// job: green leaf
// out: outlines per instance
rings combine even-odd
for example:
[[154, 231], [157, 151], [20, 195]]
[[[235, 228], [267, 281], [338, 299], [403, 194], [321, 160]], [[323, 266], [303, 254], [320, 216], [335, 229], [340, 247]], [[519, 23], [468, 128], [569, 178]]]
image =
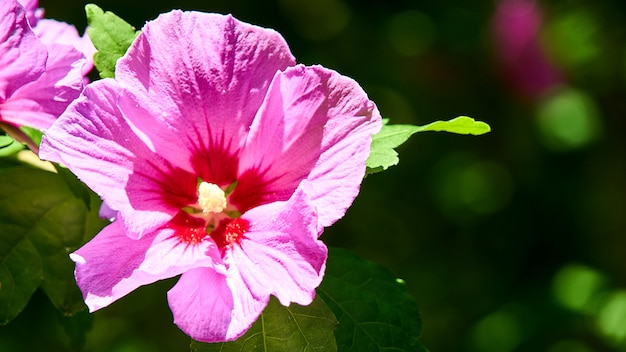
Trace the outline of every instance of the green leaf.
[[[6, 148], [3, 148], [0, 152], [0, 156], [9, 156], [14, 154], [24, 148], [24, 145], [29, 146], [27, 147], [36, 153], [38, 149], [38, 143], [33, 142], [33, 134], [36, 138], [38, 132], [40, 137], [42, 133], [34, 129], [25, 127], [19, 128], [10, 124], [4, 123], [0, 120], [0, 132], [6, 135], [4, 139]], [[6, 144], [9, 140], [10, 138], [15, 142]], [[9, 139], [5, 138], [9, 136]], [[39, 143], [41, 139], [39, 138]]]
[[331, 248], [324, 279], [317, 292], [333, 311], [339, 322], [338, 328], [335, 334], [339, 352], [350, 351], [358, 352], [365, 351], [427, 351], [418, 339], [421, 331], [421, 322], [417, 304], [409, 294], [403, 282], [390, 274], [385, 268], [369, 262], [346, 250]]
[[[8, 135], [0, 135], [0, 157], [10, 156], [24, 149], [25, 145]], [[25, 126], [23, 126], [18, 129], [35, 144], [32, 145], [38, 146], [41, 142], [42, 132], [36, 129]]]
[[118, 59], [123, 56], [134, 40], [139, 33], [136, 29], [119, 17], [111, 12], [105, 12], [100, 8], [93, 4], [87, 4], [85, 8], [88, 24], [87, 32], [97, 51], [94, 56], [94, 63], [102, 78], [113, 78], [115, 74], [115, 66]]
[[230, 342], [209, 344], [196, 341], [192, 341], [191, 350], [197, 352], [271, 352], [312, 351], [327, 352], [338, 351], [333, 332], [338, 324], [332, 312], [318, 296], [309, 306], [301, 306], [293, 304], [288, 307], [283, 306], [272, 296], [268, 305], [259, 318], [245, 334], [235, 341]]
[[95, 209], [99, 209], [100, 203], [101, 203], [100, 199], [94, 196], [87, 186], [83, 183], [68, 169], [57, 165], [56, 169], [59, 175], [63, 178], [75, 197], [83, 201], [88, 210], [94, 209], [92, 206], [95, 199], [96, 204], [97, 202]]
[[490, 126], [486, 123], [479, 121], [475, 121], [473, 118], [465, 116], [461, 116], [448, 121], [437, 121], [424, 126], [421, 126], [417, 132], [432, 131], [440, 132], [441, 131], [462, 134], [481, 135], [490, 132], [491, 130]]
[[386, 170], [390, 167], [398, 164], [399, 160], [397, 152], [394, 149], [404, 143], [414, 134], [418, 132], [435, 131], [441, 131], [462, 134], [482, 135], [490, 131], [490, 126], [485, 123], [466, 116], [461, 116], [448, 121], [437, 121], [424, 126], [402, 125], [387, 125], [387, 120], [383, 120], [383, 126], [380, 132], [373, 136], [370, 155], [366, 162], [366, 175], [372, 174]]
[[370, 154], [366, 162], [366, 175], [383, 171], [392, 166], [397, 165], [399, 161], [398, 154], [394, 149], [402, 144], [415, 133], [419, 131], [419, 126], [405, 125], [383, 125], [381, 131], [377, 134], [373, 136]]
[[11, 156], [19, 151], [24, 149], [24, 145], [16, 141], [8, 135], [0, 135], [0, 157]]
[[56, 173], [25, 166], [0, 168], [0, 324], [6, 324], [16, 316], [24, 308], [34, 291], [41, 286], [54, 305], [65, 314], [71, 315], [85, 308], [80, 291], [76, 285], [73, 275], [74, 265], [67, 255], [83, 244], [102, 228], [106, 223], [99, 219], [97, 214], [99, 199], [92, 193], [90, 200], [93, 211], [89, 212], [83, 200], [77, 198], [70, 188], [65, 178]]
[[5, 148], [15, 142], [14, 141], [10, 136], [6, 135], [0, 135], [0, 148]]

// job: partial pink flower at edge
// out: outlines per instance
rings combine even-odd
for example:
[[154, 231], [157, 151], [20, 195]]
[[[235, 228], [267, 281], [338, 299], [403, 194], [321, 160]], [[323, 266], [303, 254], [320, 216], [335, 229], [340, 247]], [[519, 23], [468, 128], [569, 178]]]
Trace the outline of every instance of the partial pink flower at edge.
[[244, 333], [264, 309], [271, 294], [282, 303], [310, 304], [323, 275], [327, 249], [317, 238], [325, 228], [341, 218], [358, 193], [373, 134], [382, 127], [379, 112], [356, 82], [320, 66], [296, 66], [287, 44], [277, 32], [237, 21], [230, 16], [174, 11], [149, 22], [123, 58], [118, 61], [115, 78], [92, 82], [52, 127], [42, 141], [40, 157], [65, 164], [117, 213], [115, 221], [71, 257], [77, 263], [76, 278], [91, 311], [100, 309], [142, 285], [183, 274], [167, 296], [177, 325], [196, 340], [212, 342], [236, 339]]
[[93, 60], [93, 56], [96, 50], [86, 32], [80, 37], [76, 27], [67, 23], [50, 19], [44, 19], [44, 8], [39, 8], [38, 0], [18, 0], [24, 7], [31, 26], [36, 34], [46, 46], [57, 44], [72, 45], [84, 55], [86, 60], [82, 70], [83, 75], [86, 76], [92, 69], [94, 65]]
[[493, 18], [492, 28], [495, 50], [504, 75], [513, 90], [524, 98], [535, 100], [543, 96], [562, 81], [561, 73], [551, 61], [541, 45], [540, 38], [540, 31], [543, 21], [539, 3], [533, 0], [504, 0], [499, 3]]
[[[44, 72], [46, 59], [48, 54], [46, 48], [31, 30], [25, 15], [24, 9], [14, 0], [0, 1], [0, 105], [9, 99], [17, 89], [27, 83], [35, 80]], [[4, 115], [0, 114], [0, 118]]]
[[93, 56], [95, 54], [96, 50], [87, 34], [80, 36], [76, 28], [72, 25], [59, 21], [48, 19], [41, 19], [33, 29], [43, 43], [50, 47], [54, 45], [71, 45], [83, 54], [85, 60], [81, 68], [81, 75], [86, 76], [94, 67]]
[[32, 27], [36, 26], [38, 21], [43, 18], [44, 14], [44, 10], [38, 7], [38, 0], [17, 0], [23, 7], [26, 12], [26, 15], [31, 26]]
[[34, 33], [28, 23], [24, 9], [16, 0], [4, 0], [0, 6], [0, 33], [4, 33], [0, 47], [0, 121], [18, 127], [23, 125], [43, 130], [47, 129], [65, 109], [79, 94], [83, 87], [83, 78], [82, 71], [85, 61], [84, 55], [70, 45], [54, 44], [44, 44]]
[[15, 91], [11, 97], [0, 106], [3, 118], [7, 121], [19, 126], [28, 126], [43, 130], [47, 129], [66, 108], [79, 94], [83, 87], [82, 72], [84, 57], [80, 52], [67, 45], [49, 45], [48, 50], [48, 56], [45, 66], [45, 70], [39, 78], [25, 84]]

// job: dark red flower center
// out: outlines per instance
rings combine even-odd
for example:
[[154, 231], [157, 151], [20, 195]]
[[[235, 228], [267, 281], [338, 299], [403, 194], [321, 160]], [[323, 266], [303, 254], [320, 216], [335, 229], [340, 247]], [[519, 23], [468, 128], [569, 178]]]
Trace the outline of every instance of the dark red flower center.
[[238, 244], [243, 236], [249, 229], [249, 221], [239, 218], [240, 214], [235, 207], [227, 204], [227, 198], [236, 184], [227, 187], [225, 191], [216, 185], [199, 180], [198, 187], [198, 198], [197, 203], [186, 206], [172, 219], [168, 226], [176, 231], [175, 235], [180, 242], [188, 246], [197, 244], [210, 236], [221, 251], [233, 244]]
[[204, 219], [194, 217], [183, 211], [180, 211], [169, 223], [167, 227], [175, 230], [175, 235], [181, 243], [185, 243], [187, 245], [195, 245], [199, 243], [207, 236], [206, 223]]

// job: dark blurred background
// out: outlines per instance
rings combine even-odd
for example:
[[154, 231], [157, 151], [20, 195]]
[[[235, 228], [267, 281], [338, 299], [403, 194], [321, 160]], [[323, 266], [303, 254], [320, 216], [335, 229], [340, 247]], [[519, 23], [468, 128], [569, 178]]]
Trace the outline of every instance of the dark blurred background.
[[[330, 245], [346, 247], [383, 266], [405, 281], [422, 310], [424, 344], [433, 352], [485, 352], [538, 351], [561, 352], [626, 351], [626, 4], [623, 0], [485, 1], [447, 0], [404, 1], [308, 0], [135, 1], [101, 0], [95, 4], [120, 16], [138, 28], [161, 13], [175, 8], [232, 14], [241, 20], [277, 30], [285, 37], [299, 63], [325, 65], [357, 80], [392, 123], [420, 124], [467, 115], [491, 124], [492, 133], [478, 137], [431, 133], [418, 134], [400, 148], [400, 164], [383, 173], [366, 177], [361, 193], [344, 219], [326, 231], [323, 238]], [[164, 292], [175, 283], [171, 280], [142, 288], [83, 322], [92, 326], [84, 347], [91, 352], [187, 351], [189, 339], [172, 324]], [[25, 312], [6, 328], [0, 346], [11, 349], [11, 337], [29, 337], [33, 344], [16, 350], [38, 350], [44, 344], [54, 350], [68, 349], [68, 340], [54, 311], [43, 294], [37, 294]], [[72, 23], [82, 31], [86, 23], [82, 0], [40, 0], [47, 17]]]

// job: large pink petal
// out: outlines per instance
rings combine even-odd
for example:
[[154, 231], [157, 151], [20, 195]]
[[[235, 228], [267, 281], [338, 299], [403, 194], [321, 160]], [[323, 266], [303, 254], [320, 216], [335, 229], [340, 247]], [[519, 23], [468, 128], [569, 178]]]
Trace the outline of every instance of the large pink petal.
[[8, 98], [3, 107], [3, 117], [15, 124], [34, 127], [41, 130], [45, 130], [56, 120], [72, 101], [78, 97], [83, 87], [83, 79], [82, 70], [85, 63], [84, 55], [72, 46], [68, 45], [50, 44], [48, 48], [49, 52], [43, 74], [33, 81], [27, 83], [16, 90], [12, 96]]
[[[47, 55], [47, 49], [39, 40], [28, 25], [24, 10], [15, 0], [2, 0], [0, 4], [0, 104], [10, 97], [19, 87], [38, 78], [44, 72]], [[3, 105], [0, 105], [0, 119], [4, 119]]]
[[294, 64], [294, 60], [283, 38], [275, 31], [246, 24], [228, 16], [195, 12], [172, 11], [148, 22], [125, 56], [118, 61], [116, 69], [116, 78], [130, 93], [120, 100], [120, 106], [128, 118], [152, 140], [157, 152], [166, 151], [176, 157], [189, 162], [188, 171], [192, 168], [204, 179], [214, 183], [221, 184], [234, 181], [236, 168], [235, 156], [245, 140], [245, 136], [272, 78], [276, 72]]
[[308, 67], [296, 66], [277, 74], [253, 123], [241, 158], [239, 183], [232, 196], [232, 202], [244, 209], [260, 204], [287, 199], [303, 179], [310, 180], [312, 185], [309, 197], [319, 212], [321, 226], [328, 226], [341, 217], [357, 195], [365, 170], [365, 162], [369, 154], [372, 135], [381, 129], [381, 117], [374, 104], [356, 82], [335, 72], [319, 66]]
[[98, 194], [110, 207], [118, 211], [117, 221], [123, 221], [129, 236], [139, 237], [166, 223], [184, 206], [197, 202], [195, 176], [170, 163], [154, 152], [145, 144], [140, 131], [129, 125], [123, 117], [116, 104], [120, 90], [115, 80], [105, 79], [90, 84], [79, 98], [70, 105], [67, 110], [46, 133], [40, 147], [40, 158], [62, 163]]
[[244, 334], [259, 316], [267, 304], [269, 297], [255, 298], [246, 289], [234, 291], [232, 287], [242, 287], [241, 277], [236, 276], [227, 278], [224, 274], [210, 268], [199, 268], [184, 273], [178, 282], [168, 293], [168, 301], [174, 317], [175, 324], [191, 337], [199, 341], [208, 342], [217, 342], [234, 340]]
[[132, 273], [142, 262], [154, 236], [146, 236], [139, 240], [133, 240], [125, 235], [123, 227], [118, 222], [114, 222], [102, 230], [99, 234], [86, 244], [69, 256], [77, 264], [75, 273], [78, 286], [82, 290], [85, 301], [91, 312], [108, 305], [126, 294], [132, 290], [120, 290], [114, 288], [123, 280], [129, 277]]
[[[271, 294], [277, 297], [281, 303], [286, 306], [293, 302], [303, 305], [309, 305], [314, 298], [316, 289], [322, 281], [327, 255], [327, 249], [323, 242], [318, 240], [318, 218], [315, 209], [307, 198], [307, 194], [300, 187], [287, 202], [277, 202], [254, 208], [242, 216], [250, 222], [250, 230], [244, 236], [239, 246], [233, 246], [231, 254], [231, 269], [239, 272], [246, 285], [245, 289], [232, 287], [239, 290], [248, 290], [256, 297], [263, 297]], [[309, 185], [305, 180], [302, 188]]]
[[77, 282], [82, 291], [91, 312], [106, 306], [134, 290], [140, 286], [178, 275], [193, 268], [211, 266], [214, 260], [206, 253], [212, 253], [219, 255], [213, 241], [205, 240], [192, 247], [180, 242], [173, 234], [173, 230], [167, 229], [150, 234], [136, 240], [127, 237], [122, 226], [116, 221], [104, 229], [94, 238], [85, 245], [70, 255], [71, 259], [76, 262], [76, 276]]

